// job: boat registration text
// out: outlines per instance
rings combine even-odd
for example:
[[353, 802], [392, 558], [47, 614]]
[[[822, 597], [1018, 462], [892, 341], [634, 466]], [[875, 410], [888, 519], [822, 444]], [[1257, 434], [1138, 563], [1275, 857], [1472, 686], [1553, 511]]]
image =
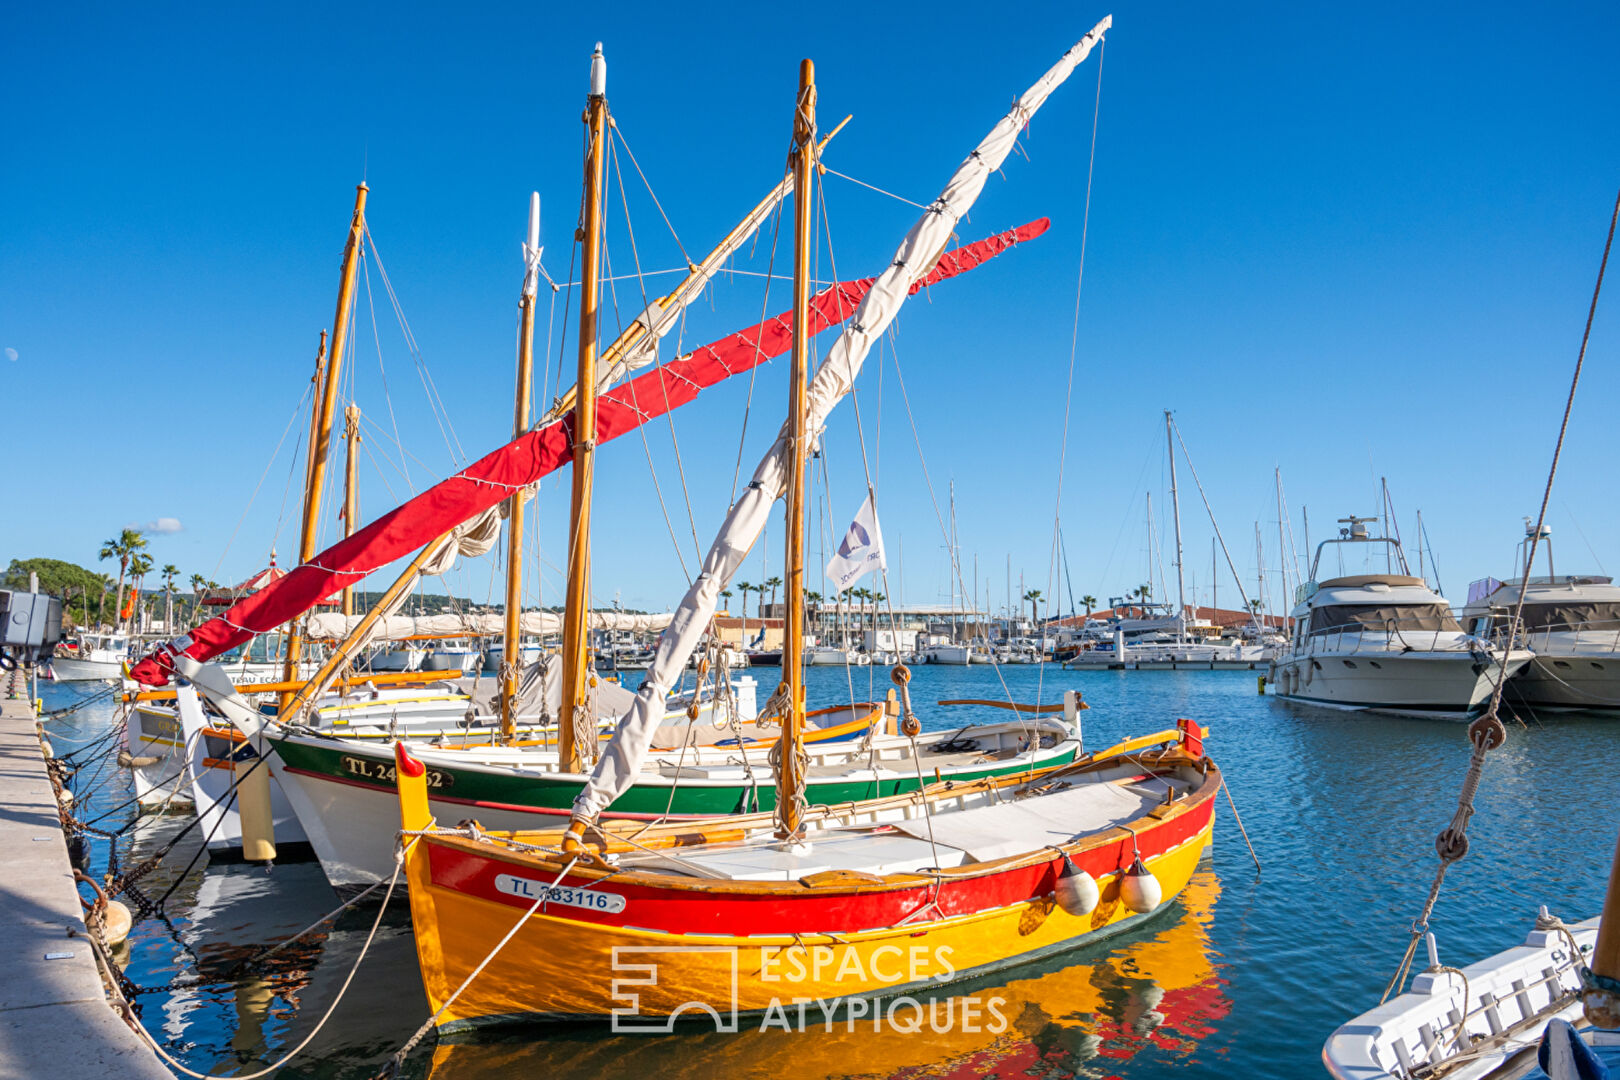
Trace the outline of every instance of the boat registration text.
[[528, 900], [539, 900], [544, 893], [547, 902], [602, 912], [617, 913], [624, 911], [626, 906], [625, 897], [619, 894], [590, 889], [559, 886], [549, 886], [543, 882], [501, 873], [494, 881], [498, 891]]

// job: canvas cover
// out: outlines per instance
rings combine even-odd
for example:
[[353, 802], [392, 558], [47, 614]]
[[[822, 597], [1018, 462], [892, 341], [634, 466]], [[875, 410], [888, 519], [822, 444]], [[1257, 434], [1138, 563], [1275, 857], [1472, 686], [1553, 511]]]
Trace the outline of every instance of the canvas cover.
[[918, 818], [896, 822], [894, 828], [924, 842], [930, 839], [930, 826], [934, 843], [966, 852], [969, 862], [985, 862], [1071, 842], [1081, 836], [1102, 832], [1141, 817], [1165, 799], [1162, 780], [1156, 791], [1145, 785], [1123, 786], [1111, 783], [1091, 783], [1037, 796], [966, 810], [932, 814], [932, 819]]
[[[504, 635], [504, 615], [497, 613], [473, 613], [469, 612], [426, 616], [392, 615], [378, 622], [376, 632], [369, 636], [369, 640], [392, 641], [426, 637], [452, 638], [456, 637], [499, 638]], [[593, 611], [588, 615], [590, 628], [638, 633], [655, 633], [667, 626], [671, 618], [669, 613], [627, 613], [611, 611]], [[306, 637], [312, 640], [333, 641], [343, 640], [357, 628], [364, 616], [321, 613], [309, 617]], [[520, 618], [521, 633], [531, 636], [553, 636], [561, 633], [561, 614], [549, 611], [523, 612]]]
[[1370, 630], [1428, 631], [1462, 631], [1461, 626], [1449, 608], [1443, 604], [1338, 604], [1315, 608], [1311, 614], [1311, 632], [1315, 632], [1342, 627]]

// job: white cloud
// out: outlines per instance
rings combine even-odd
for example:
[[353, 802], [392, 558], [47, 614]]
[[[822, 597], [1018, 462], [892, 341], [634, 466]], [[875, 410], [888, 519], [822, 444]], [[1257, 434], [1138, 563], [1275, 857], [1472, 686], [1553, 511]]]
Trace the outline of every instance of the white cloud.
[[8, 361], [15, 362], [19, 359], [19, 354], [16, 348], [10, 347], [3, 349]]
[[154, 534], [174, 534], [183, 530], [183, 526], [179, 519], [171, 517], [161, 517], [138, 526], [140, 532]]

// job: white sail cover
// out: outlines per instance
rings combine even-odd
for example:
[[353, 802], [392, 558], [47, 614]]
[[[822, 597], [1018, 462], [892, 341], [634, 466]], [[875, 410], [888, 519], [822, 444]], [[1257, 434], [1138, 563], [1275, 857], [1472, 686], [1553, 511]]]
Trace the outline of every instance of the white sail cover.
[[[808, 389], [807, 433], [817, 439], [833, 407], [850, 392], [867, 354], [895, 317], [914, 282], [927, 274], [942, 253], [960, 218], [973, 206], [991, 172], [1001, 167], [1030, 118], [1083, 60], [1111, 26], [1111, 16], [1103, 19], [1032, 86], [960, 165], [939, 196], [907, 234], [890, 265], [881, 273], [819, 368]], [[697, 576], [661, 638], [633, 707], [627, 712], [573, 807], [574, 818], [592, 821], [634, 783], [665, 709], [663, 701], [704, 633], [723, 590], [763, 530], [775, 500], [786, 490], [790, 434], [785, 427], [761, 462], [749, 484], [728, 515]]]
[[[498, 613], [464, 613], [424, 616], [392, 615], [378, 622], [376, 632], [367, 639], [395, 641], [416, 637], [467, 637], [500, 638], [504, 632], [504, 616]], [[673, 620], [670, 613], [642, 614], [595, 610], [589, 614], [589, 628], [649, 634], [663, 630]], [[309, 617], [308, 638], [321, 640], [342, 640], [357, 628], [363, 616], [322, 613]], [[562, 618], [558, 612], [524, 612], [520, 617], [521, 633], [534, 636], [553, 636], [561, 633]]]

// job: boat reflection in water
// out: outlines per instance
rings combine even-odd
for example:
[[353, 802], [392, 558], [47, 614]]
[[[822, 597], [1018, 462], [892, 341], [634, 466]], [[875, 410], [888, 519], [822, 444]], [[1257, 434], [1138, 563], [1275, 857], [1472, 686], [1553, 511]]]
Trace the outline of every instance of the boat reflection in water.
[[1098, 946], [1017, 969], [1018, 978], [995, 977], [951, 986], [949, 995], [921, 1001], [920, 1029], [907, 1033], [918, 1013], [902, 1007], [876, 1031], [871, 1016], [851, 1022], [840, 1017], [828, 1028], [815, 1004], [806, 1005], [802, 1032], [796, 1007], [786, 1010], [787, 1031], [778, 1024], [759, 1031], [760, 1020], [745, 1020], [739, 1034], [714, 1033], [700, 1023], [678, 1027], [675, 1035], [604, 1034], [600, 1027], [531, 1028], [522, 1032], [443, 1038], [433, 1051], [432, 1080], [481, 1080], [506, 1074], [712, 1080], [716, 1076], [792, 1075], [798, 1080], [847, 1076], [952, 1077], [1014, 1076], [1074, 1072], [1098, 1057], [1110, 1068], [1151, 1045], [1159, 1054], [1190, 1055], [1199, 1041], [1211, 1034], [1231, 1008], [1209, 946], [1209, 926], [1221, 885], [1206, 860], [1173, 906], [1144, 927]]

